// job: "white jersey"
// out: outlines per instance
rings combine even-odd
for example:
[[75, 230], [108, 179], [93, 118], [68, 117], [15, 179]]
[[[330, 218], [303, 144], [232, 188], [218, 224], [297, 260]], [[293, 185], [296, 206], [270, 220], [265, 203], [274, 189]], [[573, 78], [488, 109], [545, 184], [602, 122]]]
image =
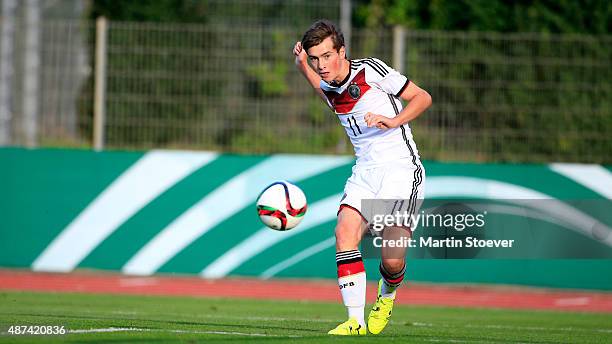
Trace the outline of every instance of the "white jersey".
[[369, 112], [393, 118], [402, 110], [402, 104], [399, 97], [410, 82], [407, 78], [388, 66], [383, 62], [374, 58], [350, 60], [350, 73], [340, 84], [329, 84], [322, 80], [320, 86], [341, 122], [354, 147], [357, 167], [364, 167], [375, 166], [402, 159], [408, 159], [413, 164], [420, 164], [418, 151], [413, 140], [410, 128], [407, 123], [397, 128], [381, 129], [374, 127], [367, 127], [364, 117]]

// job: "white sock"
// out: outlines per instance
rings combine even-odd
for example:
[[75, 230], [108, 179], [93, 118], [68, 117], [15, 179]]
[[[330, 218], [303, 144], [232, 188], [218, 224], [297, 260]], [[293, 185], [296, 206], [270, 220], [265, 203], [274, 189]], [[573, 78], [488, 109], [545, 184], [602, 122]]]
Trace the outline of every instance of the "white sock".
[[390, 286], [392, 285], [387, 284], [387, 283], [383, 278], [383, 282], [381, 286], [381, 296], [387, 298], [394, 298], [396, 294], [396, 290], [398, 286], [399, 285]]
[[357, 250], [337, 252], [336, 258], [338, 269], [338, 281], [343, 301], [348, 311], [348, 316], [356, 319], [360, 325], [365, 326], [364, 314], [365, 310], [366, 282], [366, 275], [361, 255], [361, 253]]
[[365, 309], [365, 304], [364, 306], [356, 307], [347, 307], [348, 313], [348, 317], [351, 318], [355, 318], [358, 322], [361, 325], [365, 327], [364, 313]]

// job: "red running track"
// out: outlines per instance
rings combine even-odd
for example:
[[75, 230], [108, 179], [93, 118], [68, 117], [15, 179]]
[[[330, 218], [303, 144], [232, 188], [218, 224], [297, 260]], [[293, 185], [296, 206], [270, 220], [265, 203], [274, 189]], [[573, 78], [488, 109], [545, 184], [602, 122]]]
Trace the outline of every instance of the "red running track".
[[[126, 294], [245, 298], [258, 299], [279, 299], [342, 302], [335, 281], [274, 280], [234, 279], [207, 280], [195, 277], [173, 277], [167, 276], [135, 277], [113, 274], [98, 274], [78, 272], [65, 274], [55, 273], [40, 273], [16, 270], [0, 270], [0, 290]], [[424, 305], [492, 308], [531, 309], [612, 313], [612, 293], [584, 291], [572, 291], [517, 287], [449, 286], [414, 284], [409, 284], [400, 288], [397, 303], [407, 305]], [[372, 284], [368, 286], [368, 302], [374, 302], [376, 286]]]

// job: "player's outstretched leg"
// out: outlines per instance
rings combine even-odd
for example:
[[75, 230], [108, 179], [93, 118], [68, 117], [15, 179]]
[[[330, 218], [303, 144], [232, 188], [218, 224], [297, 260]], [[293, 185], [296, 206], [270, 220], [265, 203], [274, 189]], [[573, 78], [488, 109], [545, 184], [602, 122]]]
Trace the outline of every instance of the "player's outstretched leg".
[[338, 224], [336, 228], [336, 258], [338, 278], [338, 282], [344, 305], [347, 307], [349, 319], [328, 332], [328, 334], [335, 335], [364, 335], [367, 333], [366, 324], [364, 318], [366, 287], [366, 275], [361, 253], [357, 248], [361, 235], [362, 220], [359, 214], [351, 209], [341, 209], [339, 216]]
[[405, 272], [405, 261], [402, 259], [386, 259], [381, 262], [379, 269], [382, 277], [379, 281], [377, 299], [368, 317], [368, 330], [373, 334], [379, 334], [386, 326], [391, 316], [397, 289], [403, 280]]

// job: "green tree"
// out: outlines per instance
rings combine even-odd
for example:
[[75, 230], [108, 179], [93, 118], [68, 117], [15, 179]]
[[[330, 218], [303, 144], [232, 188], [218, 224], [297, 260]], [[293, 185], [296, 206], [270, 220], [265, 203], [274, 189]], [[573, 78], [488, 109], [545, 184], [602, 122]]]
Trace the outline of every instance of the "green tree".
[[359, 4], [356, 14], [356, 22], [361, 26], [374, 27], [384, 24], [402, 24], [417, 29], [511, 32], [583, 33], [588, 34], [608, 34], [612, 32], [612, 2], [603, 0], [520, 0], [516, 1], [504, 0], [373, 0]]
[[136, 1], [128, 0], [94, 0], [91, 9], [91, 17], [96, 18], [99, 16], [104, 16], [111, 20], [118, 21], [159, 22], [181, 22], [206, 23], [208, 14], [208, 9], [207, 2], [195, 0], [140, 0]]

